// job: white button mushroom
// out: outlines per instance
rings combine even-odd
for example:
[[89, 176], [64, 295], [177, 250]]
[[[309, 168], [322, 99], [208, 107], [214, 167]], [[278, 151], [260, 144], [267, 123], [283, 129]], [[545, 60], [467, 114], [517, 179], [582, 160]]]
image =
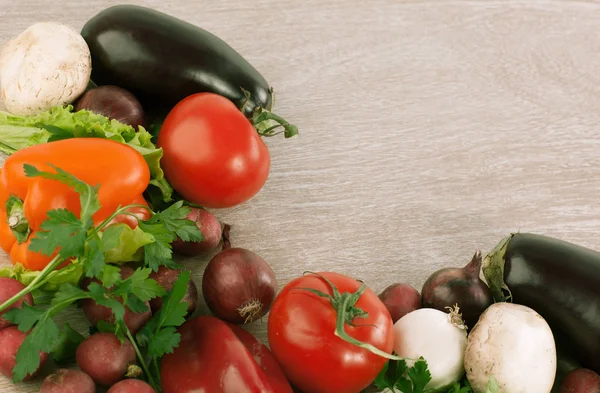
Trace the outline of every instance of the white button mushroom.
[[549, 325], [538, 313], [528, 307], [510, 303], [496, 303], [486, 309], [469, 335], [464, 362], [467, 378], [475, 393], [484, 393], [490, 377], [494, 377], [499, 385], [498, 393], [550, 393], [556, 376], [557, 358], [554, 337]]
[[89, 49], [84, 39], [78, 32], [63, 24], [52, 22], [40, 22], [31, 26], [7, 43], [0, 53], [0, 76], [1, 98], [9, 113], [17, 115], [34, 115], [58, 105], [70, 104], [83, 93], [89, 83], [91, 72], [91, 57]]

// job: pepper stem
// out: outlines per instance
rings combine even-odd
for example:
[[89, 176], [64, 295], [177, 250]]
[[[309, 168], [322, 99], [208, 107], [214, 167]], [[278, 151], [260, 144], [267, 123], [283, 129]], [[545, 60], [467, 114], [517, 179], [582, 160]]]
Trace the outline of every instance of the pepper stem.
[[24, 212], [23, 202], [18, 198], [14, 196], [10, 196], [6, 203], [7, 222], [13, 234], [16, 238], [19, 244], [25, 242], [29, 236], [30, 232], [30, 227]]
[[333, 294], [333, 296], [318, 290], [310, 288], [298, 288], [306, 290], [319, 296], [328, 299], [336, 312], [336, 326], [334, 334], [338, 337], [347, 342], [354, 345], [367, 350], [379, 356], [392, 360], [402, 360], [403, 358], [390, 354], [368, 343], [363, 342], [354, 338], [347, 333], [345, 329], [346, 324], [356, 327], [352, 322], [355, 318], [367, 318], [369, 313], [355, 306], [358, 301], [366, 290], [366, 284], [363, 282], [356, 292], [352, 293], [346, 292], [340, 293], [336, 286], [327, 278], [317, 273], [305, 272], [316, 275], [328, 284]]

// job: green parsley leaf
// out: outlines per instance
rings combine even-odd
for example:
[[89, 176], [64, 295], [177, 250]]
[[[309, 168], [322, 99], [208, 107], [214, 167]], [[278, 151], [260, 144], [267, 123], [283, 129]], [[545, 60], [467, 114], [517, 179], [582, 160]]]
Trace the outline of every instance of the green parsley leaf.
[[144, 301], [148, 301], [154, 298], [164, 296], [166, 293], [165, 289], [161, 286], [153, 279], [148, 278], [152, 271], [150, 268], [138, 268], [134, 272], [127, 280], [131, 281], [131, 292], [141, 300]]
[[67, 323], [65, 323], [61, 332], [60, 333], [54, 349], [50, 354], [52, 358], [57, 364], [62, 365], [69, 363], [75, 360], [75, 356], [76, 350], [79, 345], [85, 338], [85, 337], [75, 330]]
[[133, 313], [143, 313], [149, 310], [149, 306], [143, 301], [135, 295], [129, 295], [128, 297], [127, 295], [125, 302], [125, 306], [129, 308]]
[[25, 377], [35, 372], [38, 368], [40, 364], [40, 351], [49, 353], [53, 351], [54, 347], [58, 341], [59, 335], [59, 329], [55, 322], [48, 317], [42, 317], [35, 327], [25, 339], [19, 348], [16, 355], [16, 365], [13, 369], [13, 382], [21, 382]]
[[155, 358], [160, 358], [165, 354], [172, 353], [174, 349], [178, 346], [181, 338], [180, 334], [176, 332], [176, 327], [166, 327], [159, 330], [153, 335], [151, 340], [148, 343], [148, 356]]
[[112, 265], [105, 265], [102, 272], [100, 279], [105, 287], [110, 288], [114, 285], [121, 280], [121, 273], [119, 267]]
[[33, 328], [33, 327], [39, 320], [46, 311], [34, 307], [25, 302], [24, 301], [21, 308], [14, 308], [7, 311], [3, 316], [6, 319], [12, 322], [18, 326], [19, 330], [26, 332]]
[[78, 179], [74, 176], [61, 169], [54, 166], [50, 165], [57, 173], [53, 173], [40, 171], [32, 165], [24, 164], [24, 168], [26, 176], [31, 177], [41, 177], [46, 179], [57, 180], [72, 187], [80, 196], [80, 200], [81, 210], [80, 219], [85, 231], [93, 225], [92, 216], [100, 209], [100, 205], [98, 197], [98, 186], [92, 186]]
[[[137, 341], [142, 345], [148, 344], [150, 352], [150, 345], [152, 345], [152, 356], [159, 357], [166, 353], [170, 353], [179, 342], [179, 334], [173, 328], [180, 326], [185, 322], [185, 317], [187, 313], [187, 303], [182, 301], [187, 291], [187, 286], [191, 276], [189, 271], [182, 271], [179, 276], [172, 289], [163, 299], [163, 306], [142, 329], [137, 335]], [[152, 342], [159, 333], [162, 341], [152, 344]], [[169, 332], [178, 338], [166, 339]], [[163, 330], [167, 330], [166, 334]]]
[[59, 255], [63, 260], [73, 256], [77, 257], [83, 254], [84, 246], [86, 238], [86, 230], [82, 225], [81, 221], [70, 211], [66, 209], [56, 209], [47, 212], [48, 219], [41, 224], [40, 229], [32, 239], [30, 243], [29, 249], [49, 256], [53, 254], [58, 247], [60, 247]]
[[102, 276], [105, 265], [105, 257], [102, 249], [100, 237], [96, 234], [89, 239], [85, 245], [85, 253], [82, 259], [83, 266], [87, 277], [95, 277], [99, 278]]
[[428, 369], [428, 365], [426, 361], [421, 356], [408, 371], [407, 373], [413, 385], [413, 393], [421, 393], [425, 392], [425, 388], [427, 384], [431, 381], [431, 374]]

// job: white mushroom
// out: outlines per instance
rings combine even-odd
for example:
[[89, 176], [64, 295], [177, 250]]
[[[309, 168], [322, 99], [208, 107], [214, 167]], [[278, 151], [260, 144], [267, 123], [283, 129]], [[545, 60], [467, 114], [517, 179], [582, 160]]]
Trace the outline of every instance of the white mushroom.
[[70, 104], [83, 93], [89, 83], [91, 72], [91, 57], [89, 49], [84, 39], [77, 31], [63, 24], [52, 22], [40, 22], [31, 26], [7, 43], [0, 53], [0, 76], [1, 98], [8, 111], [16, 115], [34, 115], [58, 105]]
[[489, 380], [493, 376], [499, 385], [498, 393], [550, 393], [556, 376], [557, 358], [553, 334], [548, 324], [537, 312], [526, 306], [509, 303], [495, 303], [484, 312], [469, 335], [464, 361], [467, 377], [475, 393], [484, 393]]

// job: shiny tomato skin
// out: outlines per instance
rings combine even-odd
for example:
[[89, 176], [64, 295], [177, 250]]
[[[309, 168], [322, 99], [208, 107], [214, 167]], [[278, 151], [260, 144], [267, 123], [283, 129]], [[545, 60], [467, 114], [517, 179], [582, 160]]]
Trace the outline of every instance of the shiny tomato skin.
[[[311, 274], [297, 278], [286, 285], [275, 300], [269, 315], [268, 326], [268, 338], [271, 349], [291, 383], [303, 391], [313, 393], [357, 393], [371, 384], [383, 367], [387, 359], [349, 343], [334, 335], [336, 319], [336, 313], [328, 300], [309, 292], [304, 288], [312, 288], [331, 295], [332, 291], [322, 278]], [[367, 288], [355, 306], [368, 312], [368, 318], [357, 318], [353, 322], [358, 325], [371, 325], [353, 327], [346, 324], [346, 332], [351, 336], [363, 342], [369, 343], [390, 354], [393, 348], [392, 319], [385, 306], [371, 289]], [[360, 287], [361, 283], [350, 277], [335, 273], [319, 273], [331, 281], [341, 292], [354, 292]]]
[[176, 191], [188, 201], [210, 208], [227, 208], [243, 203], [255, 195], [265, 185], [270, 169], [270, 155], [268, 148], [250, 122], [232, 102], [221, 96], [210, 93], [198, 93], [185, 98], [171, 110], [161, 128], [157, 143], [163, 150], [163, 157], [161, 163], [167, 179]]

